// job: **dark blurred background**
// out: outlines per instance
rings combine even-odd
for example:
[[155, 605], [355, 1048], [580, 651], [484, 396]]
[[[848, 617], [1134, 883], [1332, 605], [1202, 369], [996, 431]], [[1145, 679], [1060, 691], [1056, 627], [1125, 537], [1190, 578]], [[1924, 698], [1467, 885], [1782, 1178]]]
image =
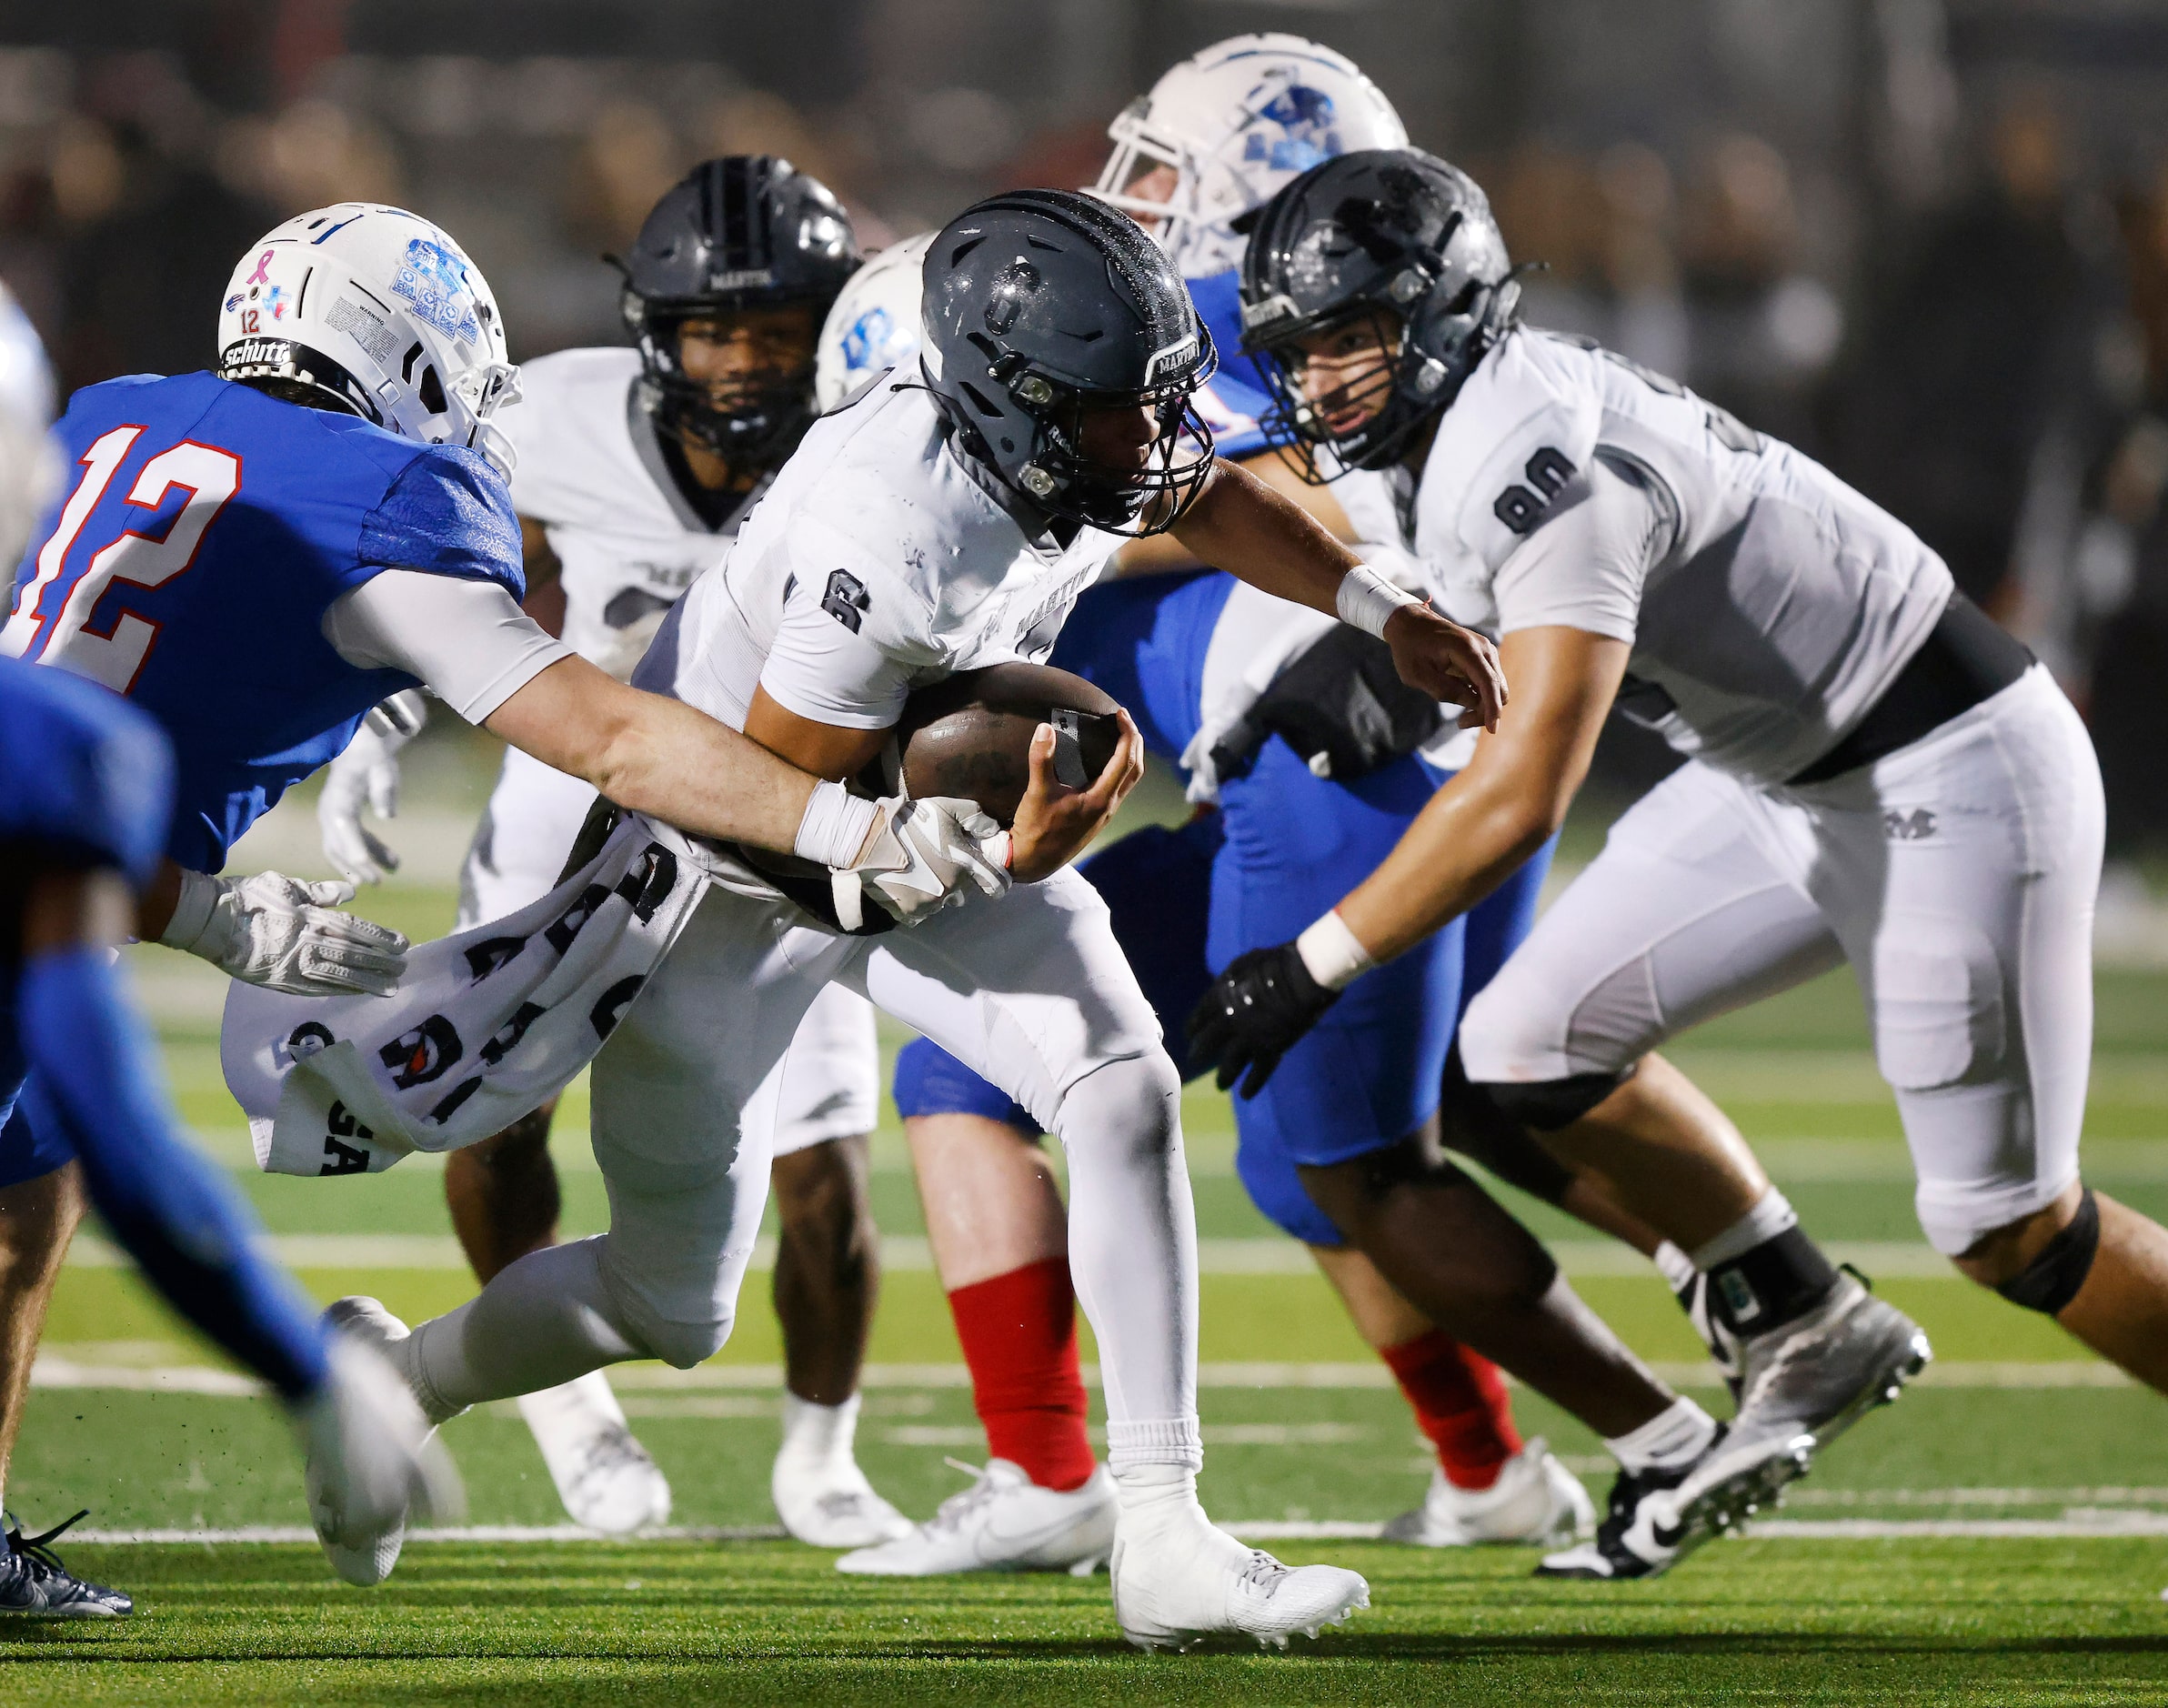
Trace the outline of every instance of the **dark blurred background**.
[[[1103, 156], [1105, 122], [1179, 56], [1243, 29], [1289, 29], [1350, 54], [1395, 100], [1416, 142], [1466, 165], [1490, 190], [1516, 258], [1550, 263], [1528, 294], [1531, 320], [1590, 333], [1813, 452], [1922, 532], [1965, 587], [2049, 661], [2089, 715], [2108, 775], [2113, 849], [2123, 859], [2168, 849], [2168, 0], [85, 0], [72, 7], [0, 0], [0, 268], [45, 336], [67, 388], [129, 370], [187, 371], [209, 361], [217, 295], [240, 250], [279, 216], [339, 198], [392, 199], [444, 223], [480, 262], [503, 302], [517, 356], [620, 337], [605, 252], [626, 245], [651, 201], [693, 160], [718, 151], [780, 151], [829, 182], [850, 204], [868, 247], [937, 224], [974, 196], [1004, 185], [1089, 183]], [[1601, 780], [1615, 794], [1646, 784], [1664, 760], [1624, 732], [1607, 743]]]

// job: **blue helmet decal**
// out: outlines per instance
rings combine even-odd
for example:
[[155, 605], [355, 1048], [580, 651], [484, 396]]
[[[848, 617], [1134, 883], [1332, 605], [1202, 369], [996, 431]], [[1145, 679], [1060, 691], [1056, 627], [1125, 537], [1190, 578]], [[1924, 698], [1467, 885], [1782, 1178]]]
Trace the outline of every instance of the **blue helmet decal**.
[[[1247, 162], [1262, 162], [1274, 170], [1300, 173], [1343, 151], [1340, 138], [1333, 127], [1337, 114], [1331, 96], [1320, 89], [1298, 84], [1284, 88], [1259, 111], [1260, 123], [1245, 138], [1243, 159]], [[1269, 140], [1261, 132], [1265, 121], [1281, 127], [1282, 136]]]
[[847, 370], [854, 374], [890, 365], [888, 356], [897, 330], [893, 317], [886, 307], [875, 306], [861, 314], [843, 335], [842, 348]]
[[442, 245], [417, 236], [409, 240], [392, 286], [393, 291], [408, 301], [422, 320], [451, 338], [479, 341], [480, 328], [463, 261]]

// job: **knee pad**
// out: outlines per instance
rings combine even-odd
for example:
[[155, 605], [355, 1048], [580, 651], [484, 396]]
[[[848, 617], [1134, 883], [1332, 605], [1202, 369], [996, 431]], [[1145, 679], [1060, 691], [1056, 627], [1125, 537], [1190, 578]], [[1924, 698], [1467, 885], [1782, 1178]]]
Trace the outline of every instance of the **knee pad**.
[[734, 1317], [727, 1316], [703, 1322], [666, 1322], [650, 1320], [640, 1326], [640, 1338], [653, 1356], [678, 1370], [690, 1370], [718, 1353], [727, 1342], [734, 1326]]
[[1475, 1084], [1468, 1079], [1457, 1039], [1448, 1053], [1440, 1093], [1440, 1139], [1445, 1147], [1474, 1160], [1501, 1179], [1551, 1204], [1561, 1204], [1572, 1178], [1570, 1170], [1531, 1136], [1529, 1126], [1501, 1110], [1492, 1093], [1499, 1088]]
[[[585, 1301], [597, 1319], [648, 1356], [681, 1370], [691, 1369], [720, 1351], [736, 1325], [734, 1304], [715, 1303], [689, 1286], [652, 1285], [635, 1275], [625, 1274], [617, 1260], [621, 1244], [617, 1235], [607, 1234], [575, 1244], [593, 1244], [601, 1296]], [[664, 1314], [666, 1310], [694, 1311], [706, 1307], [706, 1316], [674, 1317]]]
[[2074, 1299], [2090, 1271], [2097, 1253], [2100, 1235], [2100, 1218], [2094, 1192], [2089, 1187], [2083, 1191], [2077, 1211], [2071, 1223], [2055, 1235], [2025, 1271], [1994, 1288], [2001, 1296], [2027, 1309], [2055, 1316]]
[[1634, 1074], [1634, 1064], [1618, 1071], [1579, 1074], [1541, 1082], [1492, 1082], [1480, 1087], [1500, 1112], [1526, 1127], [1541, 1132], [1560, 1130], [1586, 1115]]
[[1155, 1141], [1178, 1130], [1181, 1081], [1171, 1060], [1163, 1050], [1155, 1050], [1145, 1054], [1103, 1062], [1073, 1083], [1064, 1093], [1054, 1124], [1066, 1150], [1075, 1144], [1114, 1141], [1119, 1134], [1131, 1143], [1149, 1134]]

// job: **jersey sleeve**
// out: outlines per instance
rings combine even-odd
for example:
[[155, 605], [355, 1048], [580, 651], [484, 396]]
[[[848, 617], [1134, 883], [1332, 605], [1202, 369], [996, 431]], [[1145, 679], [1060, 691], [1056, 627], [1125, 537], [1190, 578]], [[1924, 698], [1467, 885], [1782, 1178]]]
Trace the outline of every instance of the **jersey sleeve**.
[[896, 643], [882, 644], [889, 622], [873, 614], [878, 597], [868, 578], [838, 568], [821, 578], [798, 575], [791, 583], [778, 631], [759, 677], [759, 685], [782, 708], [814, 722], [851, 728], [885, 728], [897, 722], [911, 686], [915, 666]]
[[526, 597], [520, 531], [507, 483], [481, 456], [457, 447], [433, 447], [409, 462], [364, 522], [356, 550], [363, 564], [410, 568], [435, 575], [499, 583], [516, 601]]
[[1636, 637], [1641, 599], [1647, 572], [1661, 553], [1669, 528], [1665, 514], [1644, 487], [1598, 459], [1574, 493], [1561, 495], [1556, 514], [1546, 518], [1511, 556], [1494, 578], [1493, 592], [1501, 635], [1545, 625], [1569, 627], [1631, 644]]
[[396, 669], [420, 680], [469, 723], [480, 724], [543, 669], [573, 653], [527, 617], [500, 585], [404, 569], [387, 569], [336, 600], [324, 617], [323, 633], [344, 660], [362, 669]]
[[1528, 347], [1523, 333], [1508, 340], [1484, 364], [1443, 417], [1417, 495], [1420, 536], [1446, 538], [1460, 552], [1496, 572], [1536, 532], [1584, 495], [1602, 420], [1601, 396], [1582, 384], [1578, 370]]

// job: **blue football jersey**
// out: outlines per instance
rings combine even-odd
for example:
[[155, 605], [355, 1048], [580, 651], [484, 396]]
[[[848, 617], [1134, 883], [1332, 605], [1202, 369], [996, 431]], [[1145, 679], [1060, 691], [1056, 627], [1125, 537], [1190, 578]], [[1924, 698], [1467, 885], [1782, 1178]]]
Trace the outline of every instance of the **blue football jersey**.
[[78, 391], [56, 429], [72, 469], [67, 489], [17, 572], [13, 613], [0, 638], [0, 653], [55, 665], [114, 688], [150, 713], [172, 740], [176, 762], [176, 806], [165, 850], [183, 867], [216, 873], [233, 842], [292, 785], [341, 752], [370, 706], [416, 682], [401, 671], [357, 669], [342, 659], [321, 633], [326, 609], [388, 566], [499, 583], [517, 599], [525, 594], [519, 530], [505, 481], [485, 459], [463, 448], [417, 444], [351, 417], [308, 408], [204, 374], [121, 378]]
[[[4, 889], [5, 873], [42, 860], [74, 867], [115, 866], [139, 885], [156, 868], [170, 816], [173, 774], [169, 745], [152, 719], [103, 688], [65, 675], [0, 658], [0, 907], [20, 908], [23, 898]], [[15, 969], [0, 952], [0, 1125], [5, 1123], [24, 1080], [24, 1062], [15, 1024]]]

